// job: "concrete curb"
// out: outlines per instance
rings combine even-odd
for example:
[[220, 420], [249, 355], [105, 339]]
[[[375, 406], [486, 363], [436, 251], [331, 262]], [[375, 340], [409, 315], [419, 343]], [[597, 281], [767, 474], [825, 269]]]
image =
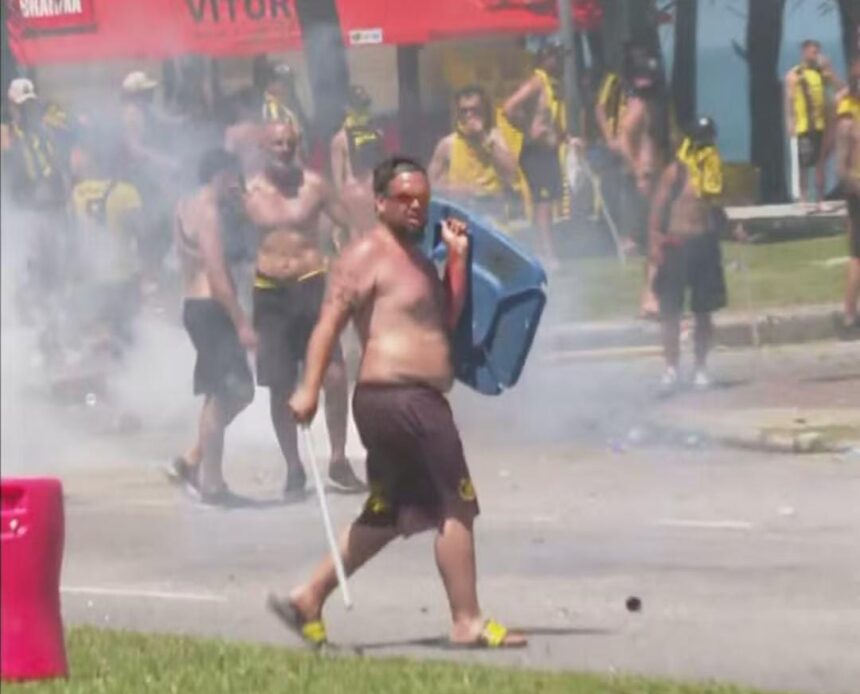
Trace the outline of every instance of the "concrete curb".
[[[822, 306], [796, 307], [786, 310], [764, 310], [753, 314], [735, 313], [718, 314], [716, 318], [715, 340], [718, 346], [737, 348], [755, 346], [757, 338], [759, 346], [793, 344], [838, 338], [835, 317], [840, 307], [836, 303]], [[539, 334], [540, 344], [546, 349], [570, 352], [633, 347], [651, 347], [660, 345], [660, 327], [655, 321], [634, 321], [571, 323], [549, 326]]]
[[740, 449], [783, 454], [815, 454], [826, 453], [855, 455], [860, 463], [860, 409], [803, 412], [803, 425], [792, 424], [789, 416], [775, 417], [772, 410], [744, 410], [737, 419], [724, 413], [710, 412], [705, 418], [686, 416], [670, 409], [664, 411], [659, 419], [650, 423], [649, 428], [664, 437], [690, 442], [709, 442]]

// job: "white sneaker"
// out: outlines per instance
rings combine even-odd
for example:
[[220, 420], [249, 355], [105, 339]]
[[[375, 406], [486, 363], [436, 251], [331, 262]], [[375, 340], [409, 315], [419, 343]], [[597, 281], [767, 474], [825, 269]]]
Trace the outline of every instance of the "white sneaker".
[[677, 389], [679, 380], [677, 369], [673, 367], [667, 367], [660, 380], [659, 387], [660, 394], [667, 395], [672, 393]]
[[696, 369], [693, 379], [693, 387], [697, 390], [708, 390], [712, 385], [712, 381], [710, 377], [704, 369]]

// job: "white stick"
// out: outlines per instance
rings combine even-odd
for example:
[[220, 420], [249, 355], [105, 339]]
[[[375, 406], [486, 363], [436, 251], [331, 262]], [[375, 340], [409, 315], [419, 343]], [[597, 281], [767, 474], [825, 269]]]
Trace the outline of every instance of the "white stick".
[[621, 266], [626, 266], [626, 255], [623, 249], [619, 232], [615, 223], [606, 205], [605, 199], [602, 192], [602, 184], [600, 180], [591, 169], [587, 162], [583, 159], [582, 165], [584, 170], [589, 178], [597, 195], [599, 205], [603, 216], [607, 224], [615, 246], [618, 259]]
[[319, 471], [316, 453], [309, 426], [305, 425], [301, 427], [303, 434], [305, 446], [309, 459], [315, 487], [322, 514], [325, 531], [345, 607], [350, 610], [353, 605], [349, 591], [346, 574], [335, 536], [326, 499], [321, 476]]
[[801, 189], [799, 163], [799, 148], [798, 139], [795, 135], [790, 138], [791, 179], [791, 193], [793, 201], [798, 202], [801, 198]]

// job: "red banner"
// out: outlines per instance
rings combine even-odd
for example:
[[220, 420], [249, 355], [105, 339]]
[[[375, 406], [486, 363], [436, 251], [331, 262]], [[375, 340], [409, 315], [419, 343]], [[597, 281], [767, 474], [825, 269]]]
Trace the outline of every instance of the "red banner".
[[[119, 59], [161, 59], [180, 55], [239, 56], [290, 51], [301, 47], [301, 34], [293, 0], [0, 0], [8, 3], [10, 48], [22, 64], [40, 64]], [[440, 39], [504, 33], [545, 33], [557, 30], [558, 20], [544, 0], [437, 0], [421, 4], [420, 12], [416, 12], [415, 0], [338, 0], [338, 9], [347, 47], [371, 44], [418, 44]]]
[[17, 16], [20, 29], [25, 35], [33, 35], [57, 33], [65, 33], [90, 29], [94, 27], [95, 19], [93, 0], [18, 0], [10, 10], [10, 16]]

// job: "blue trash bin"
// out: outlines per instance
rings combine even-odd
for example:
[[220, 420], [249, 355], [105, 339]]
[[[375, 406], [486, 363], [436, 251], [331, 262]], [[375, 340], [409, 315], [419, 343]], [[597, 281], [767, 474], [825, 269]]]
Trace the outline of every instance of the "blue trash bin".
[[434, 198], [430, 203], [427, 232], [424, 239], [424, 251], [433, 261], [442, 262], [446, 257], [446, 248], [441, 239], [441, 219], [452, 217], [467, 222], [470, 237], [469, 290], [463, 314], [455, 332], [453, 343], [455, 371], [458, 380], [483, 394], [496, 395], [515, 385], [520, 376], [537, 330], [546, 301], [547, 276], [543, 268], [535, 258], [519, 247], [487, 218], [469, 211], [459, 204], [440, 198]]

